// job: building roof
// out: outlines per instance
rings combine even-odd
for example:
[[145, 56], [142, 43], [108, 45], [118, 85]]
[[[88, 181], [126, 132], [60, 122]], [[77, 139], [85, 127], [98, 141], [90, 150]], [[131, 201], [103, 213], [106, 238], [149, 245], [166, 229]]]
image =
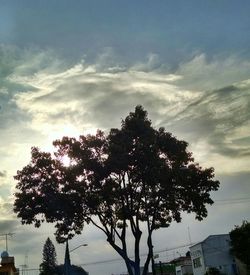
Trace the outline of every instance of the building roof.
[[169, 262], [170, 263], [178, 263], [184, 261], [191, 261], [191, 257], [189, 256], [181, 256], [179, 257], [174, 259]]
[[15, 272], [16, 272], [16, 268], [14, 262], [14, 257], [4, 257], [3, 259], [2, 257], [0, 268], [0, 270], [3, 269], [5, 270], [6, 268], [11, 269]]
[[210, 235], [202, 241], [199, 242], [189, 247], [190, 248], [191, 248], [199, 244], [203, 243], [208, 239], [212, 237], [221, 236], [229, 236], [229, 234], [217, 234], [213, 235]]

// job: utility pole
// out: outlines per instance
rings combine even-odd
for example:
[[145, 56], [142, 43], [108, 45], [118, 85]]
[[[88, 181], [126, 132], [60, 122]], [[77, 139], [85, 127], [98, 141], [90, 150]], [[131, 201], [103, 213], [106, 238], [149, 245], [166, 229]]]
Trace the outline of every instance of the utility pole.
[[160, 269], [160, 274], [163, 275], [162, 263], [163, 262], [159, 261]]
[[8, 236], [12, 236], [11, 237], [15, 234], [13, 233], [7, 233], [5, 234], [1, 234], [0, 236], [5, 236], [5, 240], [6, 252], [8, 252]]
[[188, 225], [188, 231], [189, 241], [191, 245], [192, 243], [191, 238], [190, 229]]

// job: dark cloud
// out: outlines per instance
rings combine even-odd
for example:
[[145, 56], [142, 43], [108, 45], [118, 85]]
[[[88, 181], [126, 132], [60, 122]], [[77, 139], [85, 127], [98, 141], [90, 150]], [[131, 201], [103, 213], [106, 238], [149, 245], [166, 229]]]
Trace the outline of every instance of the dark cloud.
[[[10, 201], [10, 197], [8, 197], [4, 199], [6, 200], [2, 200], [0, 204], [0, 212], [3, 217], [6, 217], [10, 218], [10, 217], [14, 220], [13, 216], [14, 216], [13, 208], [13, 204], [12, 202], [8, 202]], [[1, 195], [4, 195], [2, 191], [3, 191], [1, 187]], [[6, 184], [6, 188], [7, 190], [7, 186]], [[1, 218], [0, 220], [1, 222]], [[9, 189], [8, 190], [9, 192]]]
[[181, 63], [175, 73], [182, 76], [177, 82], [178, 86], [185, 87], [186, 89], [190, 89], [194, 91], [199, 91], [220, 89], [226, 87], [226, 90], [233, 87], [232, 83], [240, 82], [249, 79], [250, 65], [249, 58], [246, 58], [239, 53], [234, 55], [231, 55], [226, 58], [221, 55], [215, 55], [210, 59], [206, 54], [196, 54], [189, 62]]
[[[196, 141], [204, 139], [208, 141], [212, 149], [212, 151], [228, 157], [234, 157], [249, 156], [250, 151], [249, 134], [247, 130], [250, 123], [250, 84], [248, 81], [228, 86], [217, 90], [202, 92], [198, 99], [184, 107], [185, 108], [174, 117], [171, 125], [177, 124], [173, 127], [179, 132], [187, 131], [192, 134], [192, 140]], [[238, 133], [243, 128], [245, 132]]]
[[109, 129], [115, 127], [119, 127], [122, 119], [123, 119], [127, 116], [129, 111], [133, 111], [136, 105], [143, 105], [145, 109], [150, 110], [156, 110], [163, 107], [167, 108], [169, 104], [168, 102], [163, 102], [157, 95], [141, 93], [136, 91], [123, 91], [123, 94], [113, 90], [109, 90], [108, 95], [103, 93], [103, 96], [91, 102], [91, 104], [87, 106], [88, 110], [87, 119], [95, 122], [96, 127], [100, 128]]
[[18, 222], [19, 221], [11, 219], [13, 220], [0, 220], [0, 232], [5, 233], [3, 234], [8, 233], [15, 233], [15, 229], [16, 230], [18, 226]]
[[0, 177], [4, 177], [2, 178], [6, 177], [7, 173], [5, 170], [4, 171], [0, 171]]
[[[40, 134], [29, 126], [33, 118], [25, 111], [24, 111], [17, 106], [15, 99], [18, 94], [28, 91], [34, 91], [36, 88], [27, 84], [26, 81], [22, 82], [17, 81], [16, 77], [29, 75], [30, 78], [36, 71], [38, 67], [42, 67], [38, 61], [34, 63], [34, 58], [40, 55], [34, 50], [22, 50], [15, 47], [14, 46], [0, 45], [0, 102], [1, 106], [0, 111], [0, 139], [1, 141], [0, 150], [2, 165], [7, 170], [8, 161], [9, 157], [15, 155], [15, 161], [20, 160], [16, 156], [21, 153], [21, 148], [32, 147], [34, 139], [38, 140], [41, 136], [41, 132]], [[1, 192], [8, 193], [6, 185], [5, 190], [1, 189]], [[33, 65], [28, 66], [29, 62], [33, 63]], [[11, 179], [8, 184], [10, 189]], [[31, 71], [30, 67], [33, 67], [33, 73]], [[21, 147], [20, 144], [24, 145]]]
[[[61, 86], [55, 91], [47, 95], [35, 99], [34, 103], [44, 104], [50, 106], [53, 111], [49, 116], [49, 120], [52, 124], [61, 121], [68, 121], [81, 125], [81, 121], [84, 127], [84, 122], [90, 122], [95, 127], [103, 129], [108, 129], [112, 127], [117, 127], [120, 125], [121, 119], [127, 115], [129, 110], [132, 111], [136, 105], [143, 104], [146, 109], [152, 110], [151, 115], [153, 113], [157, 114], [157, 108], [168, 108], [170, 104], [161, 100], [157, 94], [144, 93], [134, 90], [127, 90], [125, 89], [121, 92], [117, 91], [113, 86], [112, 80], [109, 82], [98, 82], [90, 84], [77, 84], [72, 81], [72, 86], [69, 84], [65, 84]], [[61, 108], [57, 112], [53, 105], [59, 102], [68, 102]], [[73, 109], [71, 107], [71, 103], [75, 101], [77, 102], [77, 107]]]
[[2, 135], [7, 133], [3, 131], [8, 129], [15, 125], [20, 127], [22, 123], [28, 119], [27, 114], [21, 110], [16, 106], [14, 98], [16, 94], [29, 90], [33, 90], [34, 88], [23, 83], [18, 83], [14, 81], [10, 78], [15, 72], [23, 63], [27, 62], [26, 58], [24, 57], [25, 53], [19, 49], [15, 47], [0, 45], [0, 98], [1, 102], [0, 115], [0, 126], [1, 130], [0, 135], [1, 140], [3, 140], [7, 137]]
[[218, 192], [214, 192], [215, 199], [217, 198], [221, 199], [226, 198], [234, 198], [236, 193], [238, 198], [243, 197], [247, 198], [248, 196], [249, 198], [250, 190], [250, 174], [249, 170], [244, 172], [236, 172], [218, 175], [218, 179], [223, 183], [221, 187], [222, 189]]

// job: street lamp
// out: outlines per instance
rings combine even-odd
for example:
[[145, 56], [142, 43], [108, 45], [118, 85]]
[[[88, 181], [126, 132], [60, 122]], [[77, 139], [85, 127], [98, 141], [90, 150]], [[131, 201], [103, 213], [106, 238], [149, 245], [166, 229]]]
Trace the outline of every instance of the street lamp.
[[75, 250], [83, 246], [88, 246], [88, 244], [84, 243], [86, 244], [82, 244], [76, 247], [69, 251], [70, 253]]

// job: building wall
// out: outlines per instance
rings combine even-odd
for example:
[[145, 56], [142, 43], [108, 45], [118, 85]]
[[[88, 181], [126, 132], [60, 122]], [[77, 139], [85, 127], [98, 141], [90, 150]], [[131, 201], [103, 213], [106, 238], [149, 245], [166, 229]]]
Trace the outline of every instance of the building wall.
[[0, 267], [0, 275], [2, 274], [6, 274], [7, 271], [8, 275], [14, 275], [14, 273], [13, 269], [9, 266], [4, 266]]
[[[204, 275], [208, 268], [213, 267], [218, 268], [220, 272], [224, 275], [236, 275], [236, 267], [234, 259], [230, 252], [230, 239], [229, 234], [224, 234], [220, 235], [212, 235], [210, 236], [202, 242], [189, 248], [191, 256], [194, 275]], [[200, 258], [201, 265], [197, 267], [195, 262], [198, 258], [200, 253]]]
[[2, 255], [1, 260], [0, 271], [0, 275], [2, 274], [5, 275], [7, 273], [8, 275], [12, 275], [19, 274], [14, 265], [14, 257], [5, 256], [3, 257]]
[[193, 271], [191, 263], [190, 265], [188, 265], [176, 266], [176, 275], [182, 275], [189, 274], [193, 274]]
[[188, 274], [193, 274], [193, 269], [191, 263], [190, 265], [186, 265], [182, 266], [182, 273], [183, 275]]
[[214, 267], [218, 268], [221, 272], [227, 275], [233, 275], [235, 272], [233, 265], [235, 265], [233, 257], [230, 253], [230, 238], [228, 234], [224, 234], [226, 235], [219, 235], [209, 236], [202, 244], [204, 259], [205, 266], [208, 268], [210, 267]]
[[191, 247], [190, 248], [190, 253], [192, 262], [193, 274], [196, 275], [204, 275], [204, 274], [206, 271], [204, 260], [203, 250], [202, 248], [202, 244], [200, 243]]

